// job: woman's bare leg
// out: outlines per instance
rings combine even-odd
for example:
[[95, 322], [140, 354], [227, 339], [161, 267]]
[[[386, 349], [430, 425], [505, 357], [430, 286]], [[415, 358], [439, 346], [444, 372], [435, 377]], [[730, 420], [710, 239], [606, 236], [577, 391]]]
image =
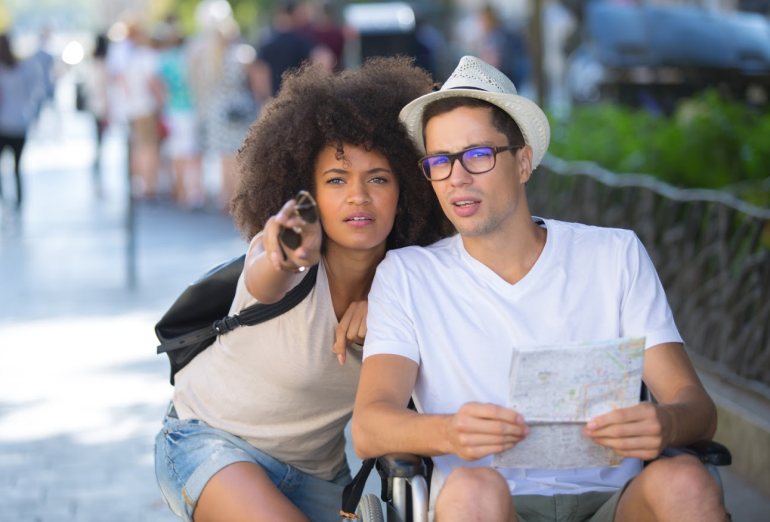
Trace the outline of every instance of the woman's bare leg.
[[202, 491], [193, 515], [194, 522], [271, 522], [275, 521], [296, 522], [308, 522], [307, 518], [281, 493], [258, 465], [248, 462], [237, 462], [222, 469], [211, 478]]

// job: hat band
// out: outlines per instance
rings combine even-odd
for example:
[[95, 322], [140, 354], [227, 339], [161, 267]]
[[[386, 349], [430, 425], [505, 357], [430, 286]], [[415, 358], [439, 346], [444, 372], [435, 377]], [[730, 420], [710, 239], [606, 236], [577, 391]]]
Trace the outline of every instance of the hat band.
[[465, 89], [472, 90], [476, 90], [484, 92], [492, 92], [478, 87], [468, 86], [455, 86], [457, 87], [452, 87], [446, 90]]

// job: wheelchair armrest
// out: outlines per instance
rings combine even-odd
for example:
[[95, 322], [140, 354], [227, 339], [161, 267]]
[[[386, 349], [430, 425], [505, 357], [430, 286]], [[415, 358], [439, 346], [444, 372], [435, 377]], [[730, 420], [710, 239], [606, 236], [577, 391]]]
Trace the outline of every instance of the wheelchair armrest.
[[[428, 496], [430, 475], [432, 467], [432, 462], [429, 458], [407, 453], [383, 455], [376, 460], [376, 466], [382, 481], [381, 497], [388, 506], [388, 520], [413, 520], [417, 522], [427, 522], [428, 508], [429, 501]], [[406, 514], [412, 514], [411, 518]]]
[[717, 466], [726, 466], [731, 464], [732, 460], [731, 454], [728, 448], [718, 442], [712, 441], [701, 441], [685, 447], [677, 448], [668, 448], [664, 450], [663, 455], [668, 456], [673, 456], [681, 454], [689, 454], [698, 458], [702, 463]]
[[402, 453], [385, 455], [377, 458], [377, 468], [380, 474], [384, 478], [410, 478], [419, 475], [427, 476], [427, 470], [423, 458], [417, 455]]

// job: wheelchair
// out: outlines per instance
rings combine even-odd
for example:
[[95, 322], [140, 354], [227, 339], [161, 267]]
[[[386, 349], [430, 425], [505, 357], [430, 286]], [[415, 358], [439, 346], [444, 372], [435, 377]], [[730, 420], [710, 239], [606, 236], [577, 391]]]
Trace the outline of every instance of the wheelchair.
[[[380, 457], [365, 460], [360, 470], [350, 485], [345, 488], [342, 497], [342, 509], [340, 513], [343, 517], [368, 522], [427, 522], [429, 505], [429, 484], [433, 466], [430, 458], [411, 454], [391, 454]], [[681, 448], [668, 448], [662, 452], [662, 457], [671, 457], [683, 454], [690, 454], [699, 459], [716, 480], [724, 497], [724, 490], [717, 467], [731, 465], [732, 457], [728, 448], [716, 441], [705, 441]], [[365, 482], [374, 467], [381, 478], [381, 498], [385, 506], [385, 513], [379, 498], [373, 494], [362, 495]], [[643, 383], [641, 392], [642, 400], [655, 401]]]

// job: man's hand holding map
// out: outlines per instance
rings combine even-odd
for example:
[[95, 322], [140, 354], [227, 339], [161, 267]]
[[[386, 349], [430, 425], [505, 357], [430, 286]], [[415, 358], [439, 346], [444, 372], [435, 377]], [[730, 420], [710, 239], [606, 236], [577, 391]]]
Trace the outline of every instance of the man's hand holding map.
[[522, 415], [530, 429], [529, 434], [513, 448], [494, 456], [493, 466], [501, 468], [574, 468], [618, 465], [621, 459], [611, 450], [595, 443], [582, 434], [583, 428], [590, 419], [618, 408], [633, 406], [639, 402], [645, 342], [644, 338], [621, 338], [604, 341], [586, 342], [555, 346], [516, 347], [512, 358], [510, 376], [511, 385], [508, 406]]

